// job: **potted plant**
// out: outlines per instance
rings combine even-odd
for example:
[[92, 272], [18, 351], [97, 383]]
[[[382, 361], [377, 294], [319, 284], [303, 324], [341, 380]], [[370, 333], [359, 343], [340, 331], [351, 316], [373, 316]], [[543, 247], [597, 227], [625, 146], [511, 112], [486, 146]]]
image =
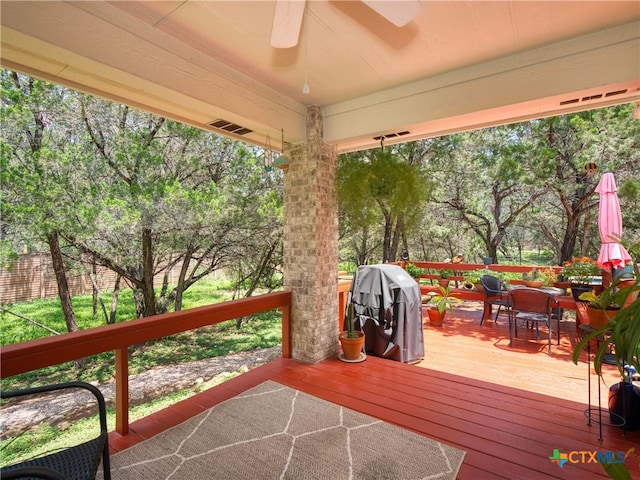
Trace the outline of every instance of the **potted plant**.
[[438, 293], [431, 293], [429, 303], [430, 305], [427, 310], [429, 318], [430, 325], [435, 326], [442, 326], [445, 315], [447, 310], [452, 311], [454, 303], [462, 303], [462, 300], [451, 295], [451, 289], [447, 287], [438, 286]]
[[419, 280], [421, 276], [424, 272], [425, 271], [421, 268], [412, 263], [409, 263], [405, 265], [405, 269], [409, 275], [417, 281], [419, 281]]
[[571, 290], [575, 300], [580, 301], [579, 297], [583, 293], [592, 290], [591, 283], [592, 277], [601, 275], [601, 266], [593, 259], [589, 257], [574, 257], [572, 261], [565, 262], [561, 273], [571, 284]]
[[558, 276], [552, 268], [546, 268], [538, 271], [538, 278], [543, 282], [543, 286], [553, 287], [558, 280]]
[[[593, 359], [593, 367], [599, 376], [602, 372], [602, 366], [607, 352], [613, 346], [615, 353], [614, 358], [621, 377], [625, 379], [625, 368], [631, 366], [640, 371], [640, 309], [640, 299], [637, 295], [640, 291], [640, 278], [636, 272], [633, 284], [622, 284], [616, 280], [599, 295], [607, 294], [610, 301], [622, 306], [614, 317], [609, 319], [608, 323], [602, 327], [584, 336], [576, 346], [573, 352], [573, 362], [577, 365], [581, 352], [590, 341], [608, 336], [608, 341], [600, 342]], [[603, 467], [611, 478], [620, 479], [632, 479], [625, 464], [604, 462]], [[640, 382], [632, 381], [632, 389], [640, 396]]]
[[587, 315], [589, 319], [589, 325], [595, 329], [599, 329], [607, 325], [616, 314], [620, 308], [616, 301], [614, 290], [609, 288], [604, 290], [597, 296], [593, 290], [582, 293], [579, 297], [580, 300], [588, 302], [587, 307]]
[[482, 285], [480, 281], [481, 276], [487, 273], [485, 269], [480, 269], [478, 270], [470, 271], [464, 274], [464, 287], [468, 289], [474, 289], [482, 291]]
[[522, 279], [525, 286], [533, 288], [539, 288], [544, 285], [544, 281], [540, 278], [538, 270], [534, 267], [528, 272], [522, 274]]
[[445, 288], [448, 287], [450, 282], [449, 277], [454, 275], [454, 271], [450, 269], [440, 269], [438, 272], [439, 276], [438, 283], [441, 286]]
[[345, 321], [347, 330], [340, 332], [339, 338], [342, 348], [342, 355], [339, 355], [339, 358], [344, 361], [351, 362], [360, 361], [364, 359], [363, 353], [362, 352], [365, 339], [365, 334], [362, 332], [355, 329], [355, 312], [353, 303], [348, 303]]

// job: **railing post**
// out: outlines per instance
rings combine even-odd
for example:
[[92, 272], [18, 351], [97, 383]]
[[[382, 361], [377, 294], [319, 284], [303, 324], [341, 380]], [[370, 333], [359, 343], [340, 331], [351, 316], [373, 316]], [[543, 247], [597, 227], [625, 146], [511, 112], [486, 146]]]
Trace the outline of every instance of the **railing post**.
[[291, 358], [291, 301], [285, 307], [281, 307], [282, 317], [282, 358]]
[[119, 349], [115, 350], [115, 389], [116, 417], [116, 431], [121, 435], [127, 435], [129, 431], [129, 401], [128, 362], [128, 347], [124, 347]]
[[338, 322], [338, 332], [342, 331], [344, 327], [344, 319], [347, 303], [348, 296], [351, 285], [351, 280], [343, 280], [338, 282], [338, 316], [337, 314]]

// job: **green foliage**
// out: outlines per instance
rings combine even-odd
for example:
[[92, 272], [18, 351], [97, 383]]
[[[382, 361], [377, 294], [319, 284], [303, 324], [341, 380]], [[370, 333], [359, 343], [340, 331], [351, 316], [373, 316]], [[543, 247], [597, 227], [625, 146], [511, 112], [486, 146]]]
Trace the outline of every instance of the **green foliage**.
[[474, 285], [480, 283], [480, 279], [483, 275], [488, 273], [485, 269], [477, 269], [479, 270], [469, 271], [465, 272], [464, 275], [465, 282], [467, 282]]
[[412, 278], [417, 279], [424, 273], [424, 269], [421, 268], [412, 263], [409, 263], [405, 265], [405, 269], [406, 271]]
[[[264, 175], [263, 167], [252, 159], [252, 150], [243, 144], [195, 128], [79, 93], [6, 70], [0, 70], [3, 96], [1, 123], [4, 135], [0, 141], [3, 236], [16, 252], [27, 246], [41, 250], [53, 231], [63, 240], [64, 253], [71, 268], [83, 268], [82, 262], [94, 261], [118, 273], [139, 293], [137, 311], [145, 315], [163, 312], [189, 288], [207, 274], [224, 266], [237, 273], [238, 285], [246, 285], [249, 293], [260, 285], [276, 288], [281, 285], [282, 229], [282, 176]], [[163, 275], [165, 266], [184, 263], [185, 276], [168, 290], [152, 290], [147, 279]]]
[[[156, 365], [175, 364], [260, 348], [272, 347], [281, 343], [281, 315], [276, 311], [262, 313], [248, 319], [238, 326], [234, 320], [201, 329], [156, 340], [133, 348], [130, 357], [130, 368], [132, 373], [138, 373]], [[79, 379], [89, 381], [105, 381], [113, 376], [113, 351], [87, 358], [84, 367], [79, 372], [69, 363], [50, 367], [2, 380], [2, 388], [18, 388], [23, 386]], [[58, 300], [39, 300], [8, 306], [10, 310], [37, 321], [51, 328], [64, 331], [64, 320]], [[31, 325], [3, 311], [0, 316], [0, 336], [2, 345], [25, 341], [50, 335], [47, 331]], [[186, 292], [184, 302], [185, 308], [192, 308], [231, 299], [232, 292], [220, 290], [221, 283], [204, 282]], [[91, 296], [80, 296], [73, 299], [79, 325], [83, 329], [99, 326], [104, 323], [101, 319], [93, 319]], [[131, 293], [122, 292], [118, 322], [135, 318], [135, 307]]]
[[593, 364], [596, 372], [600, 373], [604, 359], [604, 355], [608, 352], [612, 345], [616, 352], [615, 359], [620, 375], [624, 376], [624, 363], [634, 366], [640, 372], [640, 320], [640, 296], [631, 301], [633, 295], [640, 293], [640, 278], [636, 275], [632, 284], [622, 286], [618, 280], [602, 292], [602, 296], [611, 302], [623, 306], [612, 319], [602, 328], [584, 336], [576, 346], [573, 353], [573, 362], [577, 364], [581, 352], [591, 340], [597, 337], [603, 337], [606, 333], [610, 337], [610, 342], [601, 342], [594, 356]]
[[430, 297], [429, 303], [433, 304], [438, 311], [442, 313], [446, 310], [453, 311], [454, 304], [459, 304], [463, 302], [460, 299], [451, 295], [451, 288], [438, 285], [438, 293], [434, 293], [432, 292], [428, 294], [431, 298]]
[[339, 267], [339, 271], [345, 271], [349, 273], [349, 274], [353, 274], [357, 269], [358, 267], [355, 263], [351, 262], [340, 262]]
[[615, 292], [611, 289], [605, 289], [599, 295], [595, 294], [593, 290], [580, 294], [579, 299], [583, 301], [589, 302], [589, 306], [593, 308], [602, 310], [609, 309], [616, 309], [620, 307], [616, 304]]
[[0, 268], [8, 272], [11, 272], [15, 261], [19, 258], [17, 253], [12, 246], [10, 242], [5, 239], [0, 239]]
[[382, 261], [394, 261], [399, 247], [398, 240], [401, 236], [409, 234], [416, 228], [420, 219], [420, 212], [429, 198], [430, 186], [426, 176], [417, 166], [410, 163], [401, 156], [409, 146], [401, 146], [396, 148], [379, 149], [340, 156], [336, 180], [336, 188], [343, 227], [352, 235], [360, 235], [360, 241], [356, 244], [362, 252], [355, 251], [356, 263], [362, 264], [366, 259], [367, 242], [372, 234], [381, 239], [382, 253]]
[[443, 279], [446, 279], [454, 275], [454, 271], [451, 269], [442, 269], [438, 270], [439, 277]]
[[561, 273], [565, 277], [569, 278], [572, 283], [589, 284], [593, 276], [597, 276], [601, 274], [601, 268], [597, 263], [597, 261], [589, 257], [575, 257], [570, 261], [565, 261]]

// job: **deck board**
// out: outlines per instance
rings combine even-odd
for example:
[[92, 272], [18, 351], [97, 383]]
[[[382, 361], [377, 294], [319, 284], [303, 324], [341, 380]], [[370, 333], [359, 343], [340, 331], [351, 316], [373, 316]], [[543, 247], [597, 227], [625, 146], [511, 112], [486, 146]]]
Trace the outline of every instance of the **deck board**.
[[[185, 413], [210, 407], [266, 380], [271, 380], [378, 418], [465, 450], [467, 454], [459, 475], [459, 479], [564, 479], [607, 478], [600, 465], [592, 463], [567, 464], [561, 469], [549, 460], [555, 448], [565, 453], [572, 451], [626, 451], [640, 444], [640, 432], [627, 432], [625, 437], [621, 428], [603, 426], [603, 442], [598, 441], [598, 425], [588, 426], [583, 412], [587, 405], [586, 354], [576, 367], [570, 359], [574, 343], [575, 324], [569, 314], [562, 323], [561, 346], [554, 345], [554, 354], [548, 357], [544, 340], [537, 340], [531, 332], [523, 331], [517, 345], [509, 349], [506, 321], [487, 321], [481, 326], [478, 305], [464, 305], [439, 329], [425, 325], [425, 360], [414, 366], [372, 357], [359, 364], [346, 364], [335, 358], [313, 365], [289, 359], [278, 359], [132, 424], [130, 436], [122, 437], [113, 431], [110, 436], [111, 451], [118, 451], [183, 421]], [[617, 382], [618, 374], [612, 366], [604, 372], [608, 385]], [[604, 385], [602, 398], [606, 400], [607, 389]]]

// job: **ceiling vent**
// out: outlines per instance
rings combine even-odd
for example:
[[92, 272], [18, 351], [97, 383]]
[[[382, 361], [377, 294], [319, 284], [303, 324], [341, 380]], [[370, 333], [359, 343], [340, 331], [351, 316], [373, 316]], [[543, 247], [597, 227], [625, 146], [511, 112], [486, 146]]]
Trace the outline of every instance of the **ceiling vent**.
[[603, 97], [610, 97], [626, 93], [629, 89], [623, 89], [615, 91], [609, 92], [603, 94], [601, 93], [583, 97], [581, 98], [576, 98], [568, 100], [562, 101], [560, 103], [561, 106], [567, 105], [599, 99]]
[[411, 133], [412, 132], [406, 131], [400, 131], [402, 132], [397, 132], [383, 135], [379, 136], [373, 137], [374, 140], [379, 141], [385, 139], [394, 138], [407, 135]]
[[219, 130], [220, 130], [237, 135], [244, 135], [252, 132], [252, 130], [222, 119], [217, 119], [208, 123], [208, 125]]

